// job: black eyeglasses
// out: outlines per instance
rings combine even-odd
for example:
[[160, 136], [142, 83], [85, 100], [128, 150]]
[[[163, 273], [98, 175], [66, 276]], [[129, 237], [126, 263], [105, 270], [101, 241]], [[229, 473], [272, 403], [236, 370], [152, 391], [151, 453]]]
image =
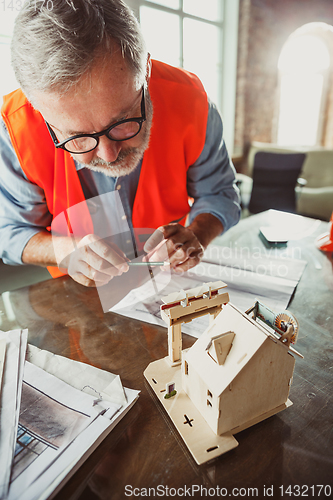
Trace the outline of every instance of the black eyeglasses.
[[141, 118], [129, 118], [115, 123], [106, 129], [98, 133], [90, 134], [79, 134], [71, 137], [61, 142], [59, 142], [54, 132], [49, 124], [45, 121], [47, 127], [56, 148], [60, 148], [74, 154], [80, 154], [87, 153], [93, 150], [98, 146], [100, 137], [106, 135], [110, 140], [117, 141], [125, 141], [131, 139], [137, 135], [138, 135], [141, 130], [143, 123], [146, 119], [145, 102], [144, 87], [142, 87], [141, 112]]

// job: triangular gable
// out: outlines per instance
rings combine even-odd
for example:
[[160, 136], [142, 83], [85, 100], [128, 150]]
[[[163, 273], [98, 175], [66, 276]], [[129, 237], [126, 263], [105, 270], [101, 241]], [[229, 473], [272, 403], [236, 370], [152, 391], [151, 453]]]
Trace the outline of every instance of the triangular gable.
[[223, 333], [211, 338], [206, 348], [207, 351], [214, 361], [220, 365], [224, 364], [227, 357], [233, 344], [233, 341], [235, 336], [234, 332], [228, 331], [230, 332]]

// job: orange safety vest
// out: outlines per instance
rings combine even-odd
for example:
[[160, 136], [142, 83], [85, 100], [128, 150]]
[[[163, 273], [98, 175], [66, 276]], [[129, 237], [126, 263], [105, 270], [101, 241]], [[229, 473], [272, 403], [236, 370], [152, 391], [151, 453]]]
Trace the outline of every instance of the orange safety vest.
[[[152, 100], [154, 113], [149, 146], [144, 155], [132, 215], [133, 228], [155, 228], [173, 221], [183, 219], [189, 212], [187, 185], [187, 169], [197, 160], [204, 146], [208, 113], [208, 103], [206, 94], [200, 81], [196, 76], [184, 70], [172, 67], [157, 61], [153, 61], [149, 90]], [[64, 150], [55, 148], [41, 114], [31, 106], [22, 91], [18, 89], [5, 97], [1, 112], [22, 169], [30, 181], [36, 184], [44, 190], [48, 209], [54, 218], [61, 213], [67, 214], [67, 209], [85, 200], [79, 178], [71, 155]], [[92, 223], [87, 209], [86, 216], [74, 221], [67, 218], [68, 232], [83, 236], [93, 232]]]

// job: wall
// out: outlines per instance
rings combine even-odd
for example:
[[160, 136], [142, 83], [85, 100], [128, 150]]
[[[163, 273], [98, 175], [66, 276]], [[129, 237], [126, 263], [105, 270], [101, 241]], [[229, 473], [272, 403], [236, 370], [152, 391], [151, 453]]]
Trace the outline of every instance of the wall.
[[239, 35], [237, 88], [236, 109], [235, 154], [246, 154], [250, 141], [273, 142], [276, 124], [276, 113], [278, 80], [277, 63], [282, 48], [289, 35], [304, 24], [317, 21], [333, 24], [333, 0], [240, 0]]

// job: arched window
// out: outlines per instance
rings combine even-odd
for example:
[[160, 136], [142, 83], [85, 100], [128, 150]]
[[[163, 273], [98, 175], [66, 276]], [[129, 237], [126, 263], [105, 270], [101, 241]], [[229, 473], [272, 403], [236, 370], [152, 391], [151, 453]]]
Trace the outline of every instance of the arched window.
[[333, 27], [320, 23], [311, 23], [302, 27], [290, 36], [283, 47], [278, 61], [279, 77], [279, 100], [277, 138], [277, 143], [281, 145], [291, 145], [314, 146], [321, 145], [324, 131], [325, 115], [327, 109], [329, 74], [331, 60], [327, 35], [333, 36]]

